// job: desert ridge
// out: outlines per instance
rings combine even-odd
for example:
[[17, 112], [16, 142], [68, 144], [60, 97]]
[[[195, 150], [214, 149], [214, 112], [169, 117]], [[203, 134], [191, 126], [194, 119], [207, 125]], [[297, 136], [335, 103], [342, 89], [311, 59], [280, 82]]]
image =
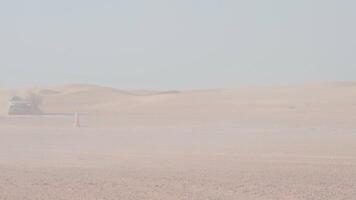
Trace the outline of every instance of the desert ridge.
[[310, 112], [314, 115], [330, 112], [343, 111], [344, 115], [353, 114], [356, 100], [356, 82], [334, 82], [330, 83], [307, 84], [292, 86], [248, 87], [233, 89], [179, 91], [125, 91], [112, 88], [93, 85], [77, 84], [30, 89], [4, 90], [0, 90], [0, 112], [6, 114], [8, 100], [15, 95], [23, 96], [30, 91], [41, 97], [42, 100], [41, 107], [45, 113], [72, 113], [76, 112], [93, 113], [107, 113], [144, 112], [163, 113], [168, 112], [168, 114], [191, 112], [213, 113], [217, 114], [222, 113], [234, 115], [233, 111], [241, 111], [248, 116], [252, 116], [275, 111], [279, 114], [293, 115], [293, 109], [295, 114], [299, 112]]

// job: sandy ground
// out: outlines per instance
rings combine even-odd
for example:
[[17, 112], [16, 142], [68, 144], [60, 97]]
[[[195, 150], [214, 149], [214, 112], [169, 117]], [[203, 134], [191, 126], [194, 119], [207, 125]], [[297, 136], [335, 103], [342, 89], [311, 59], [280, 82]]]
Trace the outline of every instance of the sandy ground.
[[[356, 83], [331, 83], [299, 86], [245, 88], [230, 90], [171, 92], [160, 93], [147, 91], [124, 92], [95, 86], [75, 85], [48, 88], [41, 90], [44, 100], [43, 109], [47, 112], [44, 116], [11, 117], [6, 115], [5, 103], [7, 98], [20, 92], [7, 90], [0, 92], [0, 103], [3, 113], [0, 117], [0, 200], [73, 200], [160, 199], [229, 200], [233, 199], [270, 200], [334, 199], [351, 200], [356, 199]], [[81, 112], [81, 128], [74, 128], [72, 112]]]

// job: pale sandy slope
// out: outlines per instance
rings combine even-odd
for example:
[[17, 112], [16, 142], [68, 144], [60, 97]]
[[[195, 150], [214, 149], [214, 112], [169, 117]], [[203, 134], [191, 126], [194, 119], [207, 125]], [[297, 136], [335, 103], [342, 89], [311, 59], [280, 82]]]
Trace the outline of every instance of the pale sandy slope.
[[[13, 95], [24, 93], [26, 91], [4, 90], [0, 91], [0, 106], [3, 114], [0, 118], [0, 199], [144, 199], [312, 199], [356, 199], [356, 82], [336, 82], [294, 86], [264, 87], [179, 92], [123, 91], [110, 88], [87, 85], [72, 85], [42, 88], [35, 88], [36, 92], [42, 95], [44, 100], [43, 109], [47, 115], [27, 117], [9, 117], [5, 115], [7, 99]], [[73, 112], [80, 112], [82, 128], [73, 128]]]

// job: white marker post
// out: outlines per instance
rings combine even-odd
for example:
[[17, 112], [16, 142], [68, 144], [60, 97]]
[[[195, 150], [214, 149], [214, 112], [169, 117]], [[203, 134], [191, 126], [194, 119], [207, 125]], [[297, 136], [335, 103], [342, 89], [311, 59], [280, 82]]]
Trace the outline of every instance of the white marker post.
[[80, 123], [79, 114], [76, 112], [74, 115], [74, 126], [78, 128], [80, 127]]

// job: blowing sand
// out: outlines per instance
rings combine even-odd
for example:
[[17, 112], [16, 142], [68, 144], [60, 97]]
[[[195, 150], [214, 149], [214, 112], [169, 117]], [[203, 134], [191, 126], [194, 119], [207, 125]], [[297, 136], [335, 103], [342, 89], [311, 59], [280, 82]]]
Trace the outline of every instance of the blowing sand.
[[[0, 200], [75, 200], [160, 199], [229, 200], [236, 199], [277, 200], [356, 199], [356, 83], [350, 82], [331, 83], [311, 84], [299, 86], [263, 87], [179, 92], [121, 91], [110, 88], [87, 85], [71, 85], [55, 87], [37, 88], [36, 92], [42, 95], [45, 115], [37, 116], [6, 116], [6, 104], [8, 98], [22, 92], [17, 90], [0, 90], [0, 188]], [[79, 112], [82, 128], [73, 127], [73, 112]]]

